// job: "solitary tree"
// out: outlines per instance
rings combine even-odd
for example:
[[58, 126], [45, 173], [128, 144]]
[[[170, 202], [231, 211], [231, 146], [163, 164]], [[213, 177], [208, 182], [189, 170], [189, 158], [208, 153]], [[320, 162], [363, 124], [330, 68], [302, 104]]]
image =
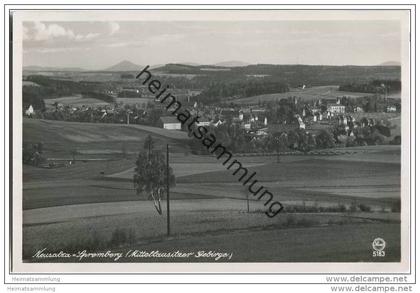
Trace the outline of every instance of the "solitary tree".
[[[165, 157], [161, 152], [153, 149], [153, 141], [150, 137], [146, 142], [144, 146], [144, 150], [140, 152], [137, 158], [134, 177], [133, 179], [135, 188], [137, 195], [142, 195], [147, 197], [148, 200], [153, 199], [155, 208], [160, 215], [162, 215], [161, 200], [167, 192], [167, 167]], [[169, 186], [175, 186], [175, 177], [173, 174], [172, 168], [169, 167]]]

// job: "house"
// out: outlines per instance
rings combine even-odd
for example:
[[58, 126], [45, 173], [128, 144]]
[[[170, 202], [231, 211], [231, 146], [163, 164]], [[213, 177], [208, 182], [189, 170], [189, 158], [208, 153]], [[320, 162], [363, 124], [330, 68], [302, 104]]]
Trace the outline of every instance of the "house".
[[318, 120], [321, 121], [323, 120], [323, 116], [322, 113], [318, 113], [317, 117], [318, 115]]
[[311, 110], [312, 115], [314, 115], [318, 113], [321, 113], [321, 109], [319, 108], [313, 108], [309, 109]]
[[34, 114], [34, 110], [32, 106], [31, 104], [25, 112], [26, 116], [30, 117]]
[[181, 123], [176, 117], [168, 116], [164, 116], [166, 117], [161, 117], [160, 120], [161, 125], [164, 129], [173, 130], [180, 130], [181, 128]]
[[327, 104], [327, 111], [331, 113], [345, 113], [345, 107], [344, 105], [336, 104]]
[[337, 117], [338, 120], [338, 124], [341, 125], [346, 125], [348, 124], [348, 120], [346, 116], [341, 116]]
[[360, 113], [364, 112], [362, 107], [358, 106], [357, 105], [354, 109], [354, 112], [359, 113]]
[[297, 121], [299, 122], [299, 128], [301, 129], [305, 129], [306, 127], [305, 123], [301, 120]]
[[136, 88], [122, 88], [121, 92], [135, 94], [140, 94], [140, 90]]
[[296, 116], [299, 126], [300, 129], [305, 129], [306, 127], [306, 126], [301, 117], [297, 115], [297, 118]]
[[222, 124], [225, 123], [219, 119], [220, 120], [215, 121], [214, 123], [214, 121], [210, 124], [212, 124], [216, 127], [217, 127]]
[[195, 125], [200, 126], [208, 126], [212, 123], [208, 120], [203, 120], [201, 121], [197, 121], [199, 122]]
[[391, 112], [396, 112], [397, 110], [396, 106], [394, 105], [388, 105], [386, 109], [386, 112], [390, 113]]
[[259, 129], [254, 133], [258, 136], [264, 136], [268, 135], [268, 128], [261, 128], [263, 129]]
[[261, 116], [265, 114], [266, 110], [267, 109], [261, 108], [254, 108], [252, 109], [251, 107], [250, 112], [250, 113], [254, 115], [255, 116]]

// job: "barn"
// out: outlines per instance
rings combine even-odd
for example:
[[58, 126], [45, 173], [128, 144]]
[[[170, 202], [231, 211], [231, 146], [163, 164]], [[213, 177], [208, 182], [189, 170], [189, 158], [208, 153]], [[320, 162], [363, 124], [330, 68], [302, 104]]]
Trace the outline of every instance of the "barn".
[[180, 130], [181, 128], [181, 123], [176, 117], [170, 116], [164, 116], [166, 117], [161, 117], [160, 120], [161, 127], [165, 128], [163, 129], [174, 130]]

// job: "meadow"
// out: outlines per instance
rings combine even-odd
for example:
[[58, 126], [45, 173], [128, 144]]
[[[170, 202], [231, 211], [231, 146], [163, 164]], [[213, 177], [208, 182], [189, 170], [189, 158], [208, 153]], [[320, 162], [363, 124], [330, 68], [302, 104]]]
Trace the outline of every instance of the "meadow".
[[141, 105], [145, 105], [149, 102], [154, 102], [154, 99], [146, 98], [136, 98], [116, 97], [115, 100], [116, 103], [121, 103], [129, 105], [134, 105], [138, 104]]
[[79, 107], [84, 105], [85, 106], [105, 106], [110, 104], [108, 103], [98, 99], [92, 98], [86, 98], [81, 96], [83, 95], [72, 95], [74, 96], [61, 97], [59, 98], [45, 99], [45, 104], [47, 108], [55, 108], [54, 104], [57, 103], [61, 104], [65, 106], [70, 106]]
[[[352, 152], [329, 156], [311, 155], [294, 156], [284, 155], [277, 164], [274, 157], [259, 156], [238, 158], [250, 169], [257, 172], [257, 177], [284, 205], [286, 211], [273, 218], [266, 217], [263, 203], [250, 196], [244, 186], [212, 156], [198, 156], [189, 154], [185, 144], [187, 137], [180, 132], [136, 125], [90, 124], [24, 119], [24, 142], [44, 142], [45, 153], [49, 157], [70, 158], [69, 151], [74, 148], [80, 149], [79, 160], [74, 164], [52, 169], [23, 166], [23, 252], [26, 261], [32, 261], [30, 256], [38, 249], [45, 247], [52, 249], [75, 250], [85, 248], [93, 250], [112, 249], [153, 249], [170, 250], [183, 247], [202, 250], [206, 248], [234, 251], [234, 261], [372, 261], [370, 244], [374, 236], [381, 235], [386, 238], [389, 245], [388, 257], [381, 261], [394, 261], [399, 259], [399, 248], [400, 146], [369, 146], [352, 148]], [[165, 237], [166, 218], [157, 214], [151, 201], [135, 193], [131, 181], [136, 152], [143, 147], [144, 139], [149, 133], [156, 139], [156, 147], [163, 149], [168, 142], [171, 146], [170, 164], [176, 176], [177, 185], [171, 189], [171, 214], [173, 233], [169, 239]], [[311, 253], [303, 253], [309, 242], [314, 248]], [[118, 153], [124, 141], [126, 156]], [[330, 245], [321, 244], [327, 238]], [[101, 160], [87, 160], [95, 156]]]
[[97, 150], [90, 154], [100, 153], [106, 150], [111, 151], [137, 151], [143, 148], [144, 139], [150, 134], [157, 141], [157, 145], [163, 147], [166, 143], [170, 143], [175, 149], [180, 150], [185, 149], [184, 144], [188, 138], [186, 133], [178, 131], [170, 131], [165, 129], [140, 125], [110, 124], [73, 122], [55, 121], [23, 118], [23, 143], [43, 143], [45, 152], [47, 157], [53, 157], [58, 156], [70, 159], [72, 150], [89, 152], [89, 150]]

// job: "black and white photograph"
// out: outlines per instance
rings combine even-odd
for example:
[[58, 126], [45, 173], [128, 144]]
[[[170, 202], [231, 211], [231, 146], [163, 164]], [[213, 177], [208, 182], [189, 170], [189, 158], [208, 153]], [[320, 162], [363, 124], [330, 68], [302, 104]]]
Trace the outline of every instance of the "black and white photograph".
[[13, 195], [11, 199], [13, 214], [12, 264], [16, 272], [83, 271], [152, 271], [271, 272], [347, 272], [407, 272], [410, 268], [410, 114], [411, 110], [410, 41], [410, 10], [308, 10], [201, 10], [32, 10], [11, 12], [13, 31]]

